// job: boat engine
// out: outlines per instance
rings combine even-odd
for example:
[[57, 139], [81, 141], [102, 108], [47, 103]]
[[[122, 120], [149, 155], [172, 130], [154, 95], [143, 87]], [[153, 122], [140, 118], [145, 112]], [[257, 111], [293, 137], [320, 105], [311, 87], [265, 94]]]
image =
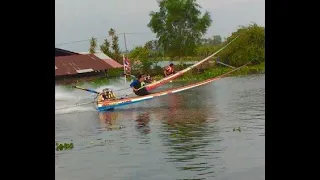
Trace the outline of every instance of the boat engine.
[[115, 99], [116, 98], [112, 90], [113, 89], [108, 88], [104, 88], [106, 89], [103, 89], [103, 94], [102, 92], [104, 99]]

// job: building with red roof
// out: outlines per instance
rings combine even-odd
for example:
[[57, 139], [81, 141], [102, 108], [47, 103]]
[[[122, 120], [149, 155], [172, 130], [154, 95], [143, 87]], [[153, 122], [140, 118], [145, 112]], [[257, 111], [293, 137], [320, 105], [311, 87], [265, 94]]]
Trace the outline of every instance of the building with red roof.
[[110, 58], [102, 59], [94, 54], [86, 54], [73, 52], [57, 48], [55, 50], [55, 77], [57, 83], [66, 82], [64, 83], [72, 82], [81, 78], [92, 79], [90, 78], [102, 77], [107, 75], [107, 71], [114, 68], [122, 68], [123, 66]]

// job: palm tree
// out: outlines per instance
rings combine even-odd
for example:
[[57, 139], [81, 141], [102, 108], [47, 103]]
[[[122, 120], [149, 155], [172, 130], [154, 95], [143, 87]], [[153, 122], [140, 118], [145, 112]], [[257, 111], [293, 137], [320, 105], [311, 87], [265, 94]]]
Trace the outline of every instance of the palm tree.
[[95, 51], [97, 44], [97, 39], [93, 37], [92, 37], [90, 41], [90, 45], [89, 52], [90, 54], [94, 54], [95, 52]]

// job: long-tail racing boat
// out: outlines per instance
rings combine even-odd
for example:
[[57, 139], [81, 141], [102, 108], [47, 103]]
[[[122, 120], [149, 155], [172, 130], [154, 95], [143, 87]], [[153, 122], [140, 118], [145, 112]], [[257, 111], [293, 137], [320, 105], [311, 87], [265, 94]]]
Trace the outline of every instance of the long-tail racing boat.
[[[147, 100], [166, 95], [184, 91], [193, 88], [203, 85], [204, 85], [219, 79], [222, 77], [227, 75], [247, 65], [248, 64], [246, 64], [242, 66], [234, 69], [228, 72], [217, 77], [213, 78], [200, 82], [181, 87], [162, 91], [157, 93], [150, 94], [150, 95], [134, 97], [127, 97], [113, 100], [109, 101], [100, 101], [102, 102], [96, 101], [95, 105], [98, 111], [104, 111], [108, 110], [113, 109], [116, 107], [122, 106]], [[232, 40], [220, 49], [211, 55], [191, 66], [172, 75], [166, 77], [158, 81], [156, 81], [146, 85], [145, 86], [148, 91], [152, 90], [173, 80], [179, 77], [185, 73], [198, 66], [205, 62], [220, 52], [228, 46], [240, 36], [238, 36]], [[79, 87], [74, 85], [74, 89], [75, 88], [87, 91], [99, 95], [100, 93], [96, 91]]]
[[231, 73], [240, 69], [248, 64], [248, 63], [240, 67], [236, 68], [232, 70], [219, 76], [212, 78], [196, 83], [180, 87], [167, 90], [144, 96], [135, 97], [129, 98], [123, 98], [110, 101], [105, 101], [97, 102], [95, 103], [97, 111], [105, 111], [113, 109], [116, 107], [118, 107], [127, 105], [143, 101], [150, 100], [154, 98], [163, 96], [180, 92], [200, 86], [202, 86], [209, 83], [217, 80]]

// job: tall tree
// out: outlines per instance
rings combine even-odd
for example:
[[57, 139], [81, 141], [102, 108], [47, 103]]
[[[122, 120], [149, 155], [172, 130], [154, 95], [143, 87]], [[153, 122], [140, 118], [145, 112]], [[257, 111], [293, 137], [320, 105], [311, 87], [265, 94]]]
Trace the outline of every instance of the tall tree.
[[112, 38], [112, 43], [111, 45], [107, 38], [105, 39], [103, 43], [100, 47], [100, 50], [105, 54], [111, 58], [115, 60], [120, 63], [122, 63], [121, 52], [120, 52], [118, 36], [116, 36], [116, 31], [112, 28], [111, 28], [108, 33]]
[[111, 35], [111, 37], [115, 36], [115, 30], [112, 28], [111, 28], [108, 33], [110, 37]]
[[164, 48], [169, 56], [179, 56], [190, 55], [194, 54], [196, 48], [196, 44], [200, 41], [201, 37], [205, 34], [208, 28], [212, 22], [211, 18], [208, 12], [205, 12], [203, 16], [201, 16], [200, 5], [196, 4], [196, 0], [158, 0], [159, 12], [150, 12], [151, 19], [147, 26], [151, 29], [153, 33], [156, 33], [159, 42]]
[[95, 51], [97, 44], [97, 39], [93, 37], [92, 37], [90, 41], [90, 45], [89, 52], [91, 54], [93, 54], [97, 51]]
[[[112, 41], [111, 48], [110, 50], [110, 44], [108, 40], [106, 38], [104, 41], [104, 45], [100, 48], [102, 48], [101, 51], [102, 51], [107, 55], [113, 59], [120, 63], [122, 63], [122, 60], [120, 52], [118, 36], [116, 35], [116, 31], [112, 28], [109, 29], [108, 35], [112, 37]], [[112, 48], [112, 52], [111, 50]]]
[[113, 59], [113, 55], [111, 51], [110, 50], [110, 41], [109, 43], [108, 39], [105, 39], [103, 43], [100, 47], [101, 52], [102, 52], [106, 55]]
[[114, 35], [112, 39], [112, 44], [111, 48], [113, 49], [113, 56], [114, 60], [115, 60], [121, 63], [122, 61], [120, 51], [119, 45], [118, 36]]

